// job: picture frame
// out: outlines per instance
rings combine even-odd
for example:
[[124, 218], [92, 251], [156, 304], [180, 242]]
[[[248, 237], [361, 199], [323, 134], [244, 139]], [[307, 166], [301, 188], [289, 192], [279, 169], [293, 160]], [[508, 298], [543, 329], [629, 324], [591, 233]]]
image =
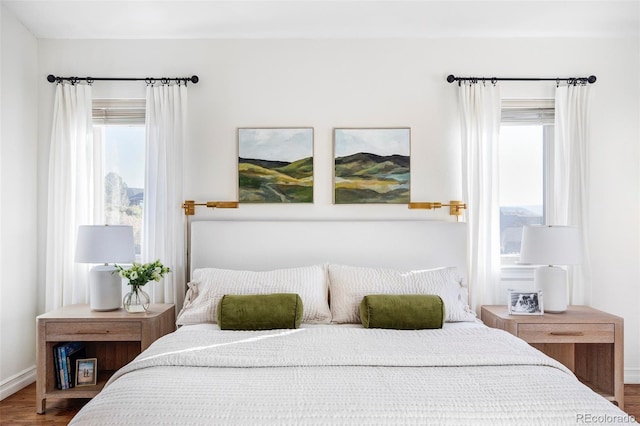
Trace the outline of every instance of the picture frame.
[[75, 387], [89, 386], [97, 385], [97, 358], [84, 358], [76, 360], [76, 364]]
[[508, 290], [508, 313], [511, 315], [542, 315], [544, 314], [542, 290], [536, 290], [526, 291], [518, 290], [520, 291]]
[[313, 203], [314, 183], [314, 131], [313, 127], [243, 127], [237, 129], [238, 151], [238, 198], [240, 203]]
[[385, 128], [333, 128], [334, 150], [334, 204], [408, 204], [410, 200], [410, 171], [411, 127], [395, 127]]

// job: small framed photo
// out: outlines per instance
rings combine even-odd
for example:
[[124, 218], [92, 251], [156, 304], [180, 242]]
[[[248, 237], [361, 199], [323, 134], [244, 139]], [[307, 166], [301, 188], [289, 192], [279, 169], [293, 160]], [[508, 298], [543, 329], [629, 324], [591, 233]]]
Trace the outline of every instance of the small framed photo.
[[542, 291], [538, 290], [528, 291], [517, 291], [509, 290], [509, 315], [543, 315], [544, 312], [543, 307]]
[[82, 359], [76, 359], [76, 369], [75, 386], [79, 387], [82, 386], [89, 386], [96, 385], [97, 381], [97, 358], [86, 358]]

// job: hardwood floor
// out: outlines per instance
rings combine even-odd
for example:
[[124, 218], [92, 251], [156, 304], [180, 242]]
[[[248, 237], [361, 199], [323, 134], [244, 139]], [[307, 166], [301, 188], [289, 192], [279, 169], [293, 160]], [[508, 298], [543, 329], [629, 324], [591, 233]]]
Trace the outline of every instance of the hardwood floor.
[[47, 409], [45, 414], [40, 415], [35, 412], [35, 382], [20, 391], [8, 397], [0, 402], [0, 425], [67, 425], [75, 414], [88, 402], [88, 399], [75, 399], [55, 400], [47, 401]]
[[632, 385], [628, 384], [624, 386], [625, 402], [625, 411], [635, 417], [636, 421], [640, 424], [640, 384], [636, 384]]
[[[33, 384], [0, 402], [0, 425], [66, 425], [78, 411], [89, 400], [54, 400], [48, 401], [46, 413], [41, 415], [35, 413], [35, 384]], [[634, 416], [637, 420], [640, 419], [640, 384], [633, 385], [625, 385], [625, 411]]]

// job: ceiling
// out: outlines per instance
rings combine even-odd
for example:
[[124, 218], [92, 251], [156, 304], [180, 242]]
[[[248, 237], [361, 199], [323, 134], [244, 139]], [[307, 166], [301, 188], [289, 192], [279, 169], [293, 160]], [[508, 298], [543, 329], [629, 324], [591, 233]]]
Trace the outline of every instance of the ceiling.
[[640, 0], [625, 1], [605, 0], [595, 1], [503, 0], [493, 1], [471, 0], [466, 1], [454, 0], [443, 1], [427, 0], [396, 1], [357, 0], [287, 0], [283, 1], [261, 0], [140, 1], [48, 0], [1, 0], [3, 4], [39, 39], [160, 39], [233, 38], [420, 38], [443, 37], [637, 37], [640, 33]]

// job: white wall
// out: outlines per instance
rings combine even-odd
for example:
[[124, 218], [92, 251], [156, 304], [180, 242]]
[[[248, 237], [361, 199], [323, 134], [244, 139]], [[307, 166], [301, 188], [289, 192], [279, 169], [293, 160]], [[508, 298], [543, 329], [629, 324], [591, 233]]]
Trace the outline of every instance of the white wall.
[[[408, 126], [412, 128], [412, 198], [416, 201], [443, 201], [461, 198], [460, 156], [455, 86], [445, 82], [446, 75], [555, 76], [598, 75], [593, 110], [590, 177], [591, 181], [593, 280], [592, 305], [625, 318], [627, 381], [640, 382], [640, 289], [638, 285], [640, 252], [640, 208], [639, 105], [640, 91], [637, 80], [628, 77], [640, 75], [638, 39], [495, 39], [443, 38], [419, 40], [245, 40], [81, 41], [39, 40], [39, 169], [46, 169], [54, 87], [45, 81], [46, 74], [106, 76], [200, 76], [201, 82], [190, 87], [189, 98], [191, 128], [185, 156], [185, 198], [199, 200], [228, 200], [237, 199], [236, 148], [236, 127], [283, 126], [313, 126], [315, 130], [315, 203], [311, 205], [243, 205], [237, 210], [206, 211], [197, 213], [222, 217], [287, 218], [341, 217], [356, 218], [404, 218], [423, 217], [449, 220], [446, 212], [410, 211], [403, 205], [332, 206], [332, 127]], [[554, 98], [554, 83], [503, 83], [503, 98]], [[95, 97], [144, 97], [144, 83], [94, 83]], [[39, 179], [39, 201], [46, 201], [46, 176]], [[39, 257], [40, 272], [44, 257]]]
[[37, 149], [37, 41], [15, 18], [11, 12], [0, 6], [1, 18], [0, 138], [0, 351], [0, 400], [34, 380], [35, 376], [35, 317], [37, 313], [37, 242]]

